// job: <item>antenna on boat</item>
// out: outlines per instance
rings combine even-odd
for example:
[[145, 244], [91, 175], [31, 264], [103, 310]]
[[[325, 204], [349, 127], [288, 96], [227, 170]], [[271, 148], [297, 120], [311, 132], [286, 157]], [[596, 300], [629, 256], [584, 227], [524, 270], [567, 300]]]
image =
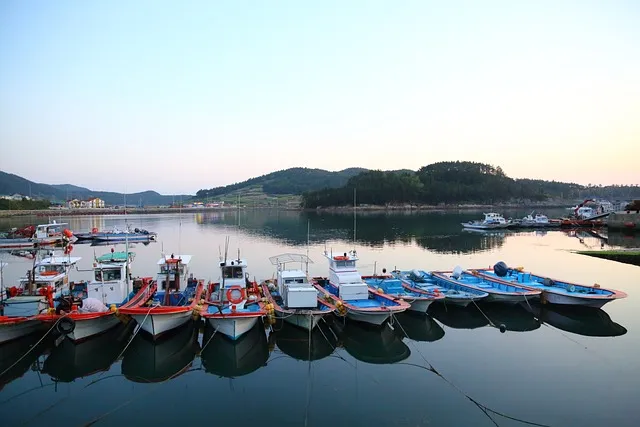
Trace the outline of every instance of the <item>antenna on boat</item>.
[[[125, 189], [124, 198], [125, 212], [124, 210], [125, 222], [125, 258], [125, 284], [126, 282], [127, 296], [131, 292], [130, 285], [129, 274], [130, 276], [129, 254], [128, 227], [126, 217], [126, 187]], [[101, 277], [103, 280], [103, 275], [101, 272]]]
[[354, 206], [353, 204], [354, 210], [353, 208], [354, 220], [353, 239], [354, 247], [354, 251], [355, 253], [356, 239], [356, 193], [356, 188], [354, 185], [354, 200], [353, 198]]
[[178, 249], [179, 255], [181, 252], [181, 217], [182, 199], [182, 195], [180, 196], [179, 213], [179, 228], [178, 245]]

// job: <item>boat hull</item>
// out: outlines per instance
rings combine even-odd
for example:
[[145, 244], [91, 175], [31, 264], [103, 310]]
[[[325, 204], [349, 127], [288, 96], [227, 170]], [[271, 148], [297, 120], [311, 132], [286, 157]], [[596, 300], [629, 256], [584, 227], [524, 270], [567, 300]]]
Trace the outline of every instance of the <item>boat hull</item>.
[[250, 330], [257, 322], [261, 315], [256, 316], [234, 317], [227, 316], [223, 317], [208, 317], [207, 320], [212, 327], [232, 340], [236, 340]]
[[489, 224], [491, 225], [483, 224], [476, 224], [462, 223], [461, 225], [465, 228], [479, 230], [505, 229], [509, 227], [511, 225], [509, 224]]
[[410, 304], [410, 307], [407, 309], [410, 311], [422, 313], [426, 313], [429, 306], [435, 301], [432, 299], [419, 299], [403, 298], [406, 302]]
[[317, 325], [320, 320], [325, 314], [330, 312], [314, 314], [292, 314], [286, 311], [280, 311], [276, 309], [275, 312], [277, 318], [281, 319], [290, 324], [306, 330], [313, 330]]
[[31, 334], [41, 330], [41, 324], [38, 320], [32, 319], [24, 319], [16, 320], [10, 319], [4, 320], [0, 317], [0, 344], [14, 340]]
[[360, 322], [365, 323], [371, 324], [379, 326], [383, 324], [390, 317], [392, 313], [389, 311], [378, 311], [376, 312], [359, 310], [347, 307], [347, 317], [352, 320]]
[[520, 303], [525, 302], [525, 299], [530, 300], [537, 299], [539, 295], [533, 296], [529, 296], [525, 298], [523, 295], [514, 295], [506, 294], [490, 293], [482, 302], [497, 302], [507, 304], [516, 304]]
[[180, 312], [168, 313], [147, 314], [131, 314], [131, 316], [138, 324], [141, 329], [155, 338], [169, 331], [185, 324], [192, 318], [192, 310], [190, 307], [185, 310]]
[[66, 334], [68, 338], [75, 342], [81, 341], [94, 336], [101, 334], [118, 325], [120, 321], [115, 315], [114, 313], [110, 313], [96, 318], [88, 319], [81, 319], [75, 320], [75, 328], [72, 333]]
[[567, 305], [582, 306], [589, 307], [600, 308], [606, 304], [606, 303], [612, 301], [609, 299], [600, 299], [586, 298], [576, 297], [568, 295], [564, 295], [546, 291], [543, 291], [542, 302], [547, 303], [563, 305]]

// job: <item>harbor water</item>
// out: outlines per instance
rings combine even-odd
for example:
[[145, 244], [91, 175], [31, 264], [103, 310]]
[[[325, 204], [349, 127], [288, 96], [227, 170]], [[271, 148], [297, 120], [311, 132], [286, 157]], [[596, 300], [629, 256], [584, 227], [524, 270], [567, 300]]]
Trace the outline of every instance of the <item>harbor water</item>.
[[[161, 254], [192, 254], [190, 270], [196, 278], [215, 281], [220, 277], [217, 265], [229, 237], [229, 256], [247, 259], [249, 275], [259, 281], [276, 275], [268, 257], [284, 253], [308, 254], [314, 263], [309, 265], [310, 276], [328, 276], [324, 248], [340, 254], [356, 247], [361, 275], [395, 269], [450, 270], [458, 265], [464, 268], [492, 267], [498, 261], [558, 279], [622, 290], [629, 297], [608, 303], [601, 309], [584, 310], [525, 301], [518, 305], [480, 304], [462, 308], [433, 303], [425, 317], [405, 312], [380, 329], [331, 317], [311, 334], [286, 324], [258, 325], [235, 343], [199, 324], [189, 324], [154, 342], [141, 332], [132, 337], [134, 324], [120, 326], [77, 345], [65, 340], [57, 344], [32, 336], [0, 346], [0, 372], [15, 365], [0, 377], [1, 426], [123, 426], [127, 425], [330, 426], [636, 426], [640, 416], [640, 267], [574, 254], [574, 250], [640, 247], [640, 235], [579, 230], [524, 230], [464, 231], [459, 223], [482, 217], [482, 212], [358, 213], [356, 222], [352, 213], [314, 213], [268, 210], [230, 210], [175, 214], [54, 217], [76, 232], [130, 225], [159, 233], [157, 242], [132, 244], [134, 276], [154, 276]], [[73, 255], [82, 257], [70, 280], [90, 279], [93, 258], [111, 250], [123, 250], [125, 245], [74, 244]], [[4, 286], [15, 285], [31, 266], [31, 260], [2, 252]], [[0, 229], [46, 222], [44, 217], [1, 218]], [[503, 212], [505, 217], [521, 217], [530, 212]]]

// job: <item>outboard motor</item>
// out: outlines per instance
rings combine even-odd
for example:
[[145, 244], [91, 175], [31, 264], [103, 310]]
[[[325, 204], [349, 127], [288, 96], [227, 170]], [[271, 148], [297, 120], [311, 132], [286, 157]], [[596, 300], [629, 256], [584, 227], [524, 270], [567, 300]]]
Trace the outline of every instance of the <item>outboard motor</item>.
[[505, 277], [509, 273], [509, 269], [505, 262], [501, 261], [497, 263], [496, 263], [493, 268], [495, 274], [499, 277]]
[[136, 227], [135, 229], [134, 227], [134, 232], [137, 233], [141, 232], [140, 231], [140, 229]]
[[422, 282], [424, 281], [424, 277], [422, 276], [421, 272], [416, 269], [415, 269], [411, 271], [410, 276], [411, 280], [412, 280], [416, 282]]
[[463, 272], [463, 270], [461, 266], [457, 265], [453, 270], [452, 273], [452, 277], [456, 279], [456, 280], [460, 278], [462, 276]]

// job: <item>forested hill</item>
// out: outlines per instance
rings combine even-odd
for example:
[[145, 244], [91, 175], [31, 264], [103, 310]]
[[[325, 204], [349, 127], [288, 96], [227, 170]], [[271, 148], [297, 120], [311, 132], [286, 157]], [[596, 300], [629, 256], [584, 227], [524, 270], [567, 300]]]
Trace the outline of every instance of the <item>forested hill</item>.
[[435, 163], [421, 168], [416, 172], [401, 172], [367, 171], [349, 179], [345, 185], [339, 188], [328, 188], [302, 193], [302, 206], [308, 208], [349, 205], [353, 203], [353, 189], [357, 189], [357, 204], [382, 205], [412, 203], [417, 204], [462, 203], [480, 203], [487, 204], [519, 200], [542, 201], [549, 198], [576, 199], [583, 197], [611, 197], [629, 199], [640, 196], [640, 186], [587, 187], [577, 184], [525, 179], [512, 179], [505, 175], [501, 168], [481, 163], [456, 161]]
[[368, 170], [361, 168], [351, 168], [336, 172], [332, 172], [320, 169], [300, 168], [290, 168], [250, 179], [239, 183], [208, 189], [199, 190], [196, 194], [196, 198], [201, 200], [226, 195], [233, 192], [260, 186], [263, 192], [267, 194], [278, 195], [282, 194], [291, 195], [299, 195], [306, 191], [318, 190], [324, 188], [331, 188], [340, 187], [346, 184], [348, 180], [362, 172]]

